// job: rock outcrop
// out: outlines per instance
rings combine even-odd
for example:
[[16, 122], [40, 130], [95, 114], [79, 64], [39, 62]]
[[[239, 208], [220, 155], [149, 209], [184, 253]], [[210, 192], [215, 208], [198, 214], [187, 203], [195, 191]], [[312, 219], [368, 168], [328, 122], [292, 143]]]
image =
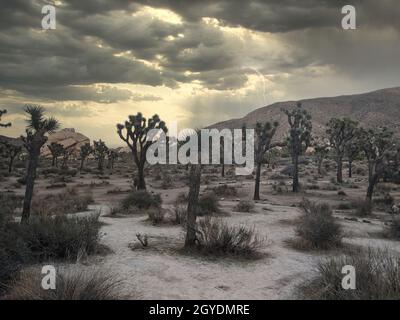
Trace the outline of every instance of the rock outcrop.
[[47, 146], [53, 142], [61, 144], [65, 148], [71, 150], [73, 154], [78, 155], [80, 150], [80, 147], [86, 143], [90, 143], [90, 139], [84, 135], [75, 131], [75, 129], [71, 128], [66, 128], [64, 129], [49, 135], [47, 143], [42, 147], [41, 152], [42, 156], [50, 156], [51, 154]]

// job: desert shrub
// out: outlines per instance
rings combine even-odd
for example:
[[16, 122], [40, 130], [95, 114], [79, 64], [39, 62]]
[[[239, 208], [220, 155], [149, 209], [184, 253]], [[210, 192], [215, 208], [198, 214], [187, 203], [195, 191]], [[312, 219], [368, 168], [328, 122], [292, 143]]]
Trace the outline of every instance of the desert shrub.
[[239, 212], [251, 212], [254, 208], [254, 203], [252, 201], [244, 200], [240, 200], [238, 204], [236, 205], [235, 210]]
[[347, 195], [343, 190], [339, 190], [337, 194], [340, 196], [347, 196]]
[[8, 221], [14, 213], [14, 211], [18, 208], [22, 206], [22, 202], [23, 198], [22, 196], [18, 196], [11, 193], [10, 194], [4, 193], [0, 193], [0, 224], [1, 224]]
[[29, 224], [24, 224], [18, 225], [15, 229], [16, 237], [20, 238], [26, 243], [30, 250], [35, 261], [43, 261], [51, 259], [67, 259], [73, 261], [77, 259], [79, 254], [84, 253], [91, 254], [97, 251], [100, 236], [99, 232], [100, 224], [97, 217], [83, 218], [68, 218], [65, 216], [56, 216], [53, 218], [37, 218], [31, 217]]
[[293, 165], [289, 165], [280, 170], [280, 172], [282, 175], [293, 176], [294, 168], [294, 166]]
[[219, 200], [215, 194], [208, 192], [199, 197], [198, 204], [198, 210], [197, 214], [201, 216], [202, 215], [209, 215], [213, 213], [216, 213], [220, 211], [219, 206]]
[[289, 191], [288, 187], [284, 181], [281, 181], [277, 184], [273, 184], [272, 186], [272, 190], [278, 193], [285, 193]]
[[353, 167], [353, 172], [358, 175], [364, 176], [368, 173], [367, 172], [366, 168], [358, 166], [357, 165], [354, 169]]
[[296, 229], [296, 233], [299, 238], [298, 244], [304, 247], [304, 249], [327, 249], [339, 246], [341, 243], [342, 234], [341, 227], [334, 219], [331, 207], [325, 203], [318, 204], [304, 199], [301, 205], [304, 211], [299, 220], [299, 223]]
[[88, 209], [88, 205], [93, 202], [93, 195], [89, 192], [82, 193], [82, 194], [78, 192], [77, 188], [68, 188], [60, 193], [49, 194], [45, 196], [37, 196], [33, 198], [32, 205], [32, 214], [44, 217], [49, 215], [53, 215], [73, 213], [85, 211]]
[[5, 299], [16, 300], [117, 300], [119, 297], [118, 292], [121, 281], [116, 278], [114, 274], [99, 270], [77, 271], [57, 271], [56, 276], [56, 290], [43, 290], [40, 284], [42, 279], [41, 270], [29, 270], [22, 273], [16, 280], [12, 282], [10, 291], [5, 297]]
[[353, 209], [353, 208], [352, 204], [347, 202], [348, 203], [344, 202], [342, 203], [340, 203], [337, 207], [337, 209], [342, 210], [348, 210]]
[[373, 200], [374, 204], [379, 208], [386, 209], [392, 207], [394, 204], [394, 197], [392, 196], [388, 193], [384, 193], [383, 195], [376, 197]]
[[219, 185], [210, 189], [208, 188], [207, 187], [206, 191], [212, 192], [217, 196], [224, 197], [235, 196], [237, 195], [237, 191], [235, 187], [227, 185], [228, 184], [222, 184], [224, 185]]
[[[316, 277], [303, 283], [299, 287], [298, 293], [301, 298], [321, 300], [375, 300], [392, 299], [396, 300], [400, 299], [400, 258], [386, 250], [377, 250], [369, 249], [365, 252], [356, 252], [349, 255], [331, 258], [321, 261], [318, 265]], [[343, 276], [342, 269], [344, 265], [350, 265], [354, 267], [356, 271], [356, 288], [353, 290], [343, 290], [342, 283]]]
[[164, 220], [165, 212], [159, 207], [154, 207], [146, 210], [148, 215], [149, 220], [150, 220], [153, 225], [156, 225], [160, 223]]
[[175, 201], [175, 204], [184, 204], [188, 202], [188, 193], [182, 192], [180, 193], [179, 193]]
[[161, 206], [162, 201], [160, 195], [158, 194], [152, 194], [144, 190], [138, 190], [132, 192], [123, 199], [121, 205], [123, 209], [127, 210], [132, 208], [143, 209], [148, 209], [151, 207], [157, 208]]
[[174, 217], [173, 222], [177, 224], [184, 225], [185, 225], [186, 221], [187, 213], [187, 205], [183, 204], [175, 204], [174, 209]]
[[372, 208], [371, 204], [368, 200], [362, 199], [357, 199], [357, 200], [351, 202], [353, 208], [355, 209], [355, 214], [360, 217], [364, 217], [370, 215], [372, 212]]
[[238, 226], [229, 226], [220, 219], [216, 218], [206, 217], [198, 221], [198, 239], [199, 249], [204, 253], [214, 255], [231, 255], [243, 257], [255, 257], [259, 255], [259, 250], [265, 243], [265, 239], [259, 236], [256, 232], [254, 228], [250, 228], [244, 225]]
[[41, 171], [41, 172], [43, 175], [58, 174], [60, 171], [60, 169], [56, 167], [51, 167], [49, 168], [43, 168]]
[[4, 291], [3, 285], [7, 285], [8, 281], [18, 273], [22, 267], [28, 264], [41, 262], [50, 259], [61, 259], [76, 260], [79, 254], [85, 253], [90, 254], [95, 253], [98, 246], [100, 225], [98, 222], [98, 217], [77, 219], [69, 219], [64, 216], [56, 216], [55, 218], [41, 219], [31, 217], [29, 224], [21, 224], [14, 222], [8, 222], [0, 226], [0, 291]]
[[400, 217], [396, 216], [397, 217], [393, 217], [389, 222], [387, 227], [386, 228], [386, 233], [388, 236], [388, 237], [396, 240], [400, 240]]
[[335, 191], [339, 190], [339, 187], [337, 185], [333, 184], [329, 183], [331, 184], [328, 184], [322, 187], [322, 190], [329, 191]]
[[164, 173], [162, 177], [161, 188], [165, 190], [165, 189], [169, 189], [169, 188], [173, 187], [173, 182], [170, 176], [170, 175]]
[[320, 188], [318, 184], [310, 184], [306, 186], [307, 189], [312, 190], [319, 190]]

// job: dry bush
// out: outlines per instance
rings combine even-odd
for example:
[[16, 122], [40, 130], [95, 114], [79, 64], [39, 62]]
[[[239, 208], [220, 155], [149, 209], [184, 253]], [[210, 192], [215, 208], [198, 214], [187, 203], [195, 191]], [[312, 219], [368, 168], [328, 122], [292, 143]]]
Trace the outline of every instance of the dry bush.
[[372, 208], [371, 204], [368, 200], [362, 199], [358, 199], [356, 200], [351, 202], [351, 206], [355, 209], [355, 215], [361, 217], [369, 216], [372, 212]]
[[187, 214], [187, 205], [185, 204], [175, 204], [174, 207], [174, 217], [173, 222], [180, 225], [184, 226], [186, 224]]
[[340, 224], [336, 222], [331, 209], [329, 205], [324, 203], [320, 204], [314, 203], [308, 200], [304, 199], [301, 205], [304, 211], [299, 219], [299, 223], [296, 229], [296, 233], [299, 238], [292, 243], [299, 248], [304, 249], [329, 249], [333, 247], [341, 246], [342, 232]]
[[50, 194], [43, 196], [34, 196], [32, 203], [32, 215], [36, 215], [41, 217], [45, 217], [51, 215], [74, 213], [80, 212], [88, 210], [88, 205], [93, 202], [93, 196], [91, 192], [79, 192], [77, 188], [68, 188], [64, 191], [60, 193]]
[[389, 238], [397, 240], [400, 240], [400, 217], [396, 216], [397, 217], [393, 217], [386, 228], [385, 233]]
[[133, 209], [140, 209], [138, 210], [153, 208], [158, 208], [161, 206], [162, 200], [159, 194], [152, 194], [144, 190], [138, 190], [132, 192], [123, 199], [121, 203], [122, 208], [126, 210]]
[[226, 184], [222, 184], [224, 185], [219, 185], [215, 187], [206, 189], [207, 192], [211, 192], [220, 197], [226, 197], [235, 196], [237, 195], [237, 191], [235, 187], [234, 186], [230, 186]]
[[[301, 284], [298, 289], [299, 296], [306, 299], [329, 300], [365, 300], [400, 299], [400, 257], [391, 253], [387, 250], [374, 250], [370, 248], [366, 251], [360, 252], [355, 252], [349, 255], [330, 258], [320, 262], [317, 269], [317, 276]], [[356, 289], [352, 290], [344, 290], [341, 285], [343, 277], [342, 268], [347, 265], [354, 266], [356, 273]]]
[[154, 207], [146, 210], [148, 215], [148, 217], [152, 224], [155, 225], [159, 224], [164, 221], [165, 212], [159, 207]]
[[11, 284], [11, 289], [4, 299], [13, 300], [117, 300], [119, 297], [118, 290], [122, 282], [117, 279], [113, 273], [99, 270], [94, 270], [84, 271], [80, 270], [65, 272], [56, 271], [56, 290], [44, 290], [41, 285], [42, 277], [40, 270], [30, 270], [21, 273], [20, 277]]
[[254, 228], [250, 228], [244, 225], [238, 226], [230, 226], [228, 225], [220, 219], [216, 218], [206, 217], [198, 221], [198, 242], [199, 248], [202, 253], [220, 256], [220, 255], [237, 256], [248, 258], [252, 258], [260, 256], [259, 249], [265, 245], [266, 239], [259, 236], [256, 232]]
[[219, 204], [219, 200], [216, 195], [210, 192], [207, 192], [199, 197], [197, 210], [197, 214], [200, 216], [207, 215], [211, 215], [211, 214], [220, 212]]
[[254, 203], [252, 201], [244, 200], [240, 200], [238, 204], [235, 206], [235, 210], [239, 212], [251, 212], [254, 208]]

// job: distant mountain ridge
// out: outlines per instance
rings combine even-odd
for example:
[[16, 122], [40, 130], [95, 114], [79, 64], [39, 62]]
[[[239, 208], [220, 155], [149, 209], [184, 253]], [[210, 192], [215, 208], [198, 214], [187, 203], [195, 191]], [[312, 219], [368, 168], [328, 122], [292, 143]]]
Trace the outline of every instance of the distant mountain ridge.
[[296, 106], [296, 102], [301, 102], [304, 109], [308, 110], [312, 114], [313, 128], [313, 136], [320, 136], [325, 134], [326, 124], [331, 117], [348, 117], [359, 122], [361, 126], [367, 127], [386, 126], [394, 131], [396, 135], [400, 136], [400, 87], [394, 87], [361, 94], [337, 96], [338, 97], [329, 97], [306, 99], [295, 101], [278, 102], [252, 111], [242, 118], [238, 118], [225, 121], [214, 124], [208, 127], [220, 129], [226, 128], [230, 129], [241, 128], [244, 123], [249, 128], [254, 128], [257, 121], [263, 122], [268, 121], [278, 121], [280, 125], [277, 130], [276, 139], [280, 139], [287, 133], [288, 129], [287, 119], [281, 110], [283, 108], [287, 108], [291, 109]]

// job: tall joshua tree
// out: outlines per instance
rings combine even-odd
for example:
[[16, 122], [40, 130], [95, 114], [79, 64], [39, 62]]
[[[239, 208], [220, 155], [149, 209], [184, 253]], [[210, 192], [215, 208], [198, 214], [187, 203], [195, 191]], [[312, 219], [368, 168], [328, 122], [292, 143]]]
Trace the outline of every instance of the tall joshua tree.
[[255, 154], [256, 172], [255, 183], [254, 196], [254, 200], [259, 200], [260, 198], [259, 192], [260, 186], [261, 168], [265, 153], [273, 147], [276, 146], [271, 143], [279, 123], [275, 122], [272, 124], [269, 122], [262, 124], [258, 122], [255, 127], [256, 141]]
[[366, 197], [367, 201], [371, 202], [374, 188], [384, 174], [389, 164], [389, 156], [390, 152], [394, 147], [393, 132], [384, 127], [377, 127], [379, 128], [369, 130], [361, 129], [360, 132], [360, 144], [368, 161], [369, 176], [367, 193]]
[[8, 172], [11, 173], [12, 171], [13, 164], [14, 160], [22, 150], [22, 146], [16, 145], [10, 142], [6, 141], [2, 142], [2, 149], [4, 154], [7, 159], [8, 157]]
[[101, 140], [97, 141], [94, 141], [94, 145], [93, 152], [97, 161], [98, 161], [98, 170], [103, 171], [105, 158], [107, 154], [108, 150], [108, 148], [105, 143]]
[[52, 166], [55, 167], [53, 166], [57, 167], [58, 165], [58, 157], [59, 157], [64, 153], [64, 149], [63, 145], [60, 144], [55, 142], [52, 142], [49, 146], [48, 144], [48, 149], [50, 150], [52, 157]]
[[158, 115], [153, 115], [153, 117], [147, 120], [140, 112], [135, 115], [130, 115], [125, 123], [126, 124], [117, 124], [117, 132], [120, 138], [127, 144], [131, 151], [133, 159], [138, 169], [138, 174], [136, 186], [137, 190], [146, 189], [146, 186], [144, 176], [144, 168], [146, 161], [146, 153], [148, 149], [153, 142], [151, 141], [147, 141], [147, 135], [151, 129], [158, 129], [167, 132], [167, 128], [164, 121], [161, 121]]
[[38, 105], [29, 105], [25, 107], [25, 111], [28, 117], [27, 122], [26, 136], [21, 137], [22, 140], [28, 153], [28, 164], [26, 178], [26, 185], [21, 222], [24, 223], [28, 222], [30, 215], [31, 203], [33, 194], [37, 168], [40, 154], [40, 149], [46, 142], [48, 138], [47, 138], [46, 134], [52, 133], [60, 127], [59, 123], [54, 117], [45, 118], [44, 108]]
[[326, 131], [329, 138], [330, 144], [334, 152], [335, 156], [335, 160], [337, 164], [337, 182], [342, 184], [343, 180], [342, 171], [343, 158], [345, 154], [346, 148], [352, 141], [355, 137], [357, 133], [357, 129], [358, 123], [348, 118], [344, 118], [340, 119], [336, 118], [333, 118], [328, 122], [327, 127], [328, 127]]
[[[0, 121], [1, 121], [2, 116], [7, 113], [7, 110], [0, 110]], [[11, 123], [5, 123], [5, 124], [0, 122], [0, 126], [1, 127], [7, 127], [11, 126]]]
[[83, 169], [84, 163], [86, 158], [92, 153], [93, 153], [93, 149], [90, 145], [90, 143], [86, 143], [80, 147], [80, 171], [84, 170]]
[[311, 140], [311, 133], [312, 129], [311, 114], [302, 108], [302, 104], [298, 102], [297, 107], [290, 111], [283, 108], [283, 112], [287, 115], [289, 126], [289, 133], [287, 141], [293, 164], [293, 181], [292, 188], [293, 192], [299, 192], [299, 175], [298, 164], [299, 156], [303, 154], [310, 144]]

